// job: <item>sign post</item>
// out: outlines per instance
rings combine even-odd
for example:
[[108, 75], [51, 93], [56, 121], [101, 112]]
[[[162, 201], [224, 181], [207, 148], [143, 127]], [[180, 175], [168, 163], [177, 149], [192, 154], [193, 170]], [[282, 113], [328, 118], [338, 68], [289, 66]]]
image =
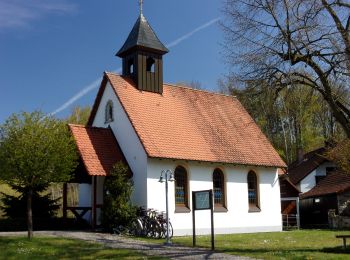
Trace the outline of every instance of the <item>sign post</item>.
[[214, 240], [214, 228], [213, 207], [213, 191], [211, 190], [203, 190], [201, 191], [192, 191], [192, 201], [193, 209], [192, 213], [193, 227], [193, 247], [197, 246], [196, 245], [196, 230], [195, 211], [198, 210], [211, 210], [211, 249], [213, 250], [215, 249]]

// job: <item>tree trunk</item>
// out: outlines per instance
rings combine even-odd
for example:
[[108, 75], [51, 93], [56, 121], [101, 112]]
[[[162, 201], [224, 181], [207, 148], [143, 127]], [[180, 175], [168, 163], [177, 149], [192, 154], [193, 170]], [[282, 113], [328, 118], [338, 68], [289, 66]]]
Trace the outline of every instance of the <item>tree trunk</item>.
[[[327, 93], [321, 93], [324, 98], [328, 104], [332, 112], [332, 114], [335, 119], [342, 127], [344, 131], [348, 138], [350, 138], [350, 122], [349, 118], [347, 118], [345, 113], [343, 112], [339, 106], [334, 100], [331, 95], [327, 95]], [[329, 87], [328, 87], [329, 89], [331, 88]]]
[[33, 227], [32, 210], [32, 199], [33, 191], [34, 190], [30, 189], [27, 194], [27, 221], [28, 235], [28, 239], [32, 239], [33, 235]]

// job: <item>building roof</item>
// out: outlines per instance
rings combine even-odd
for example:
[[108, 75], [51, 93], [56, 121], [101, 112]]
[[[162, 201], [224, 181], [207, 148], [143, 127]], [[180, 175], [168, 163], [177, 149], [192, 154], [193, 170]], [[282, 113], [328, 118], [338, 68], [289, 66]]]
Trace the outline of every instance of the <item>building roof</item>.
[[157, 52], [163, 54], [167, 53], [169, 51], [158, 38], [146, 19], [141, 13], [133, 27], [127, 39], [122, 47], [116, 55], [121, 57], [129, 51], [134, 48], [139, 47], [149, 49]]
[[108, 128], [88, 127], [80, 125], [69, 124], [69, 127], [72, 133], [76, 143], [78, 151], [85, 167], [89, 175], [94, 176], [107, 176], [112, 169], [113, 165], [119, 161], [126, 163], [126, 161], [117, 141], [114, 136], [112, 130]]
[[345, 173], [341, 171], [334, 171], [329, 174], [322, 180], [313, 188], [307, 192], [304, 193], [300, 196], [302, 199], [314, 197], [318, 197], [333, 194], [337, 194], [342, 193], [350, 189], [350, 174]]
[[316, 168], [327, 160], [324, 156], [326, 150], [324, 147], [320, 148], [305, 154], [304, 157], [303, 161], [301, 162], [296, 161], [291, 164], [288, 169], [288, 175], [291, 182], [296, 185]]
[[89, 124], [91, 125], [97, 111], [107, 81], [109, 81], [121, 103], [145, 150], [149, 157], [227, 163], [244, 165], [285, 167], [286, 165], [247, 112], [235, 97], [198, 90], [185, 87], [164, 84], [162, 94], [148, 92], [138, 90], [131, 79], [111, 73], [106, 72], [89, 119]]
[[286, 175], [286, 169], [284, 168], [278, 168], [277, 170], [278, 176], [282, 176]]
[[282, 174], [284, 175], [279, 175], [280, 189], [281, 198], [292, 197], [298, 197], [301, 192], [300, 191], [289, 179], [288, 175], [286, 174]]

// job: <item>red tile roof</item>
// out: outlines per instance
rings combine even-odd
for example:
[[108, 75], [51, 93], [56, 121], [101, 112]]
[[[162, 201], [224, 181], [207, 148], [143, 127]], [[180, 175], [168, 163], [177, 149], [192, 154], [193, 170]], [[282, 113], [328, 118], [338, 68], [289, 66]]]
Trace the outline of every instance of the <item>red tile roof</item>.
[[132, 80], [112, 73], [106, 73], [104, 77], [89, 120], [91, 126], [108, 79], [128, 116], [149, 157], [178, 159], [239, 164], [245, 165], [284, 167], [286, 166], [275, 150], [247, 112], [235, 97], [166, 84], [163, 87], [163, 94], [160, 94], [137, 90]]
[[126, 163], [125, 159], [117, 141], [114, 136], [112, 130], [108, 128], [86, 127], [81, 125], [77, 125], [69, 124], [69, 127], [72, 133], [82, 160], [87, 171], [89, 175], [96, 176], [104, 176], [108, 175], [112, 168], [115, 163], [119, 161]]
[[326, 151], [324, 147], [317, 149], [308, 153], [304, 155], [304, 159], [302, 162], [298, 163], [297, 161], [291, 164], [288, 169], [288, 175], [291, 182], [296, 185], [309, 174], [320, 165], [323, 163], [327, 161], [327, 160], [323, 155]]
[[337, 194], [342, 193], [350, 189], [350, 174], [345, 173], [340, 171], [336, 171], [329, 174], [322, 180], [313, 188], [309, 191], [304, 193], [300, 196], [303, 199], [313, 197], [317, 197], [332, 194]]

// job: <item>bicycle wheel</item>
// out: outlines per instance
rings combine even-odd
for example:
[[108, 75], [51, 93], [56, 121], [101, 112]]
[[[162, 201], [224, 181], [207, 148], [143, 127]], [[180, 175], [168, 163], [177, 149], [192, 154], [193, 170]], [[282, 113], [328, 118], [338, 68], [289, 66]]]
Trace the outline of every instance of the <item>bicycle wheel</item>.
[[141, 236], [143, 232], [143, 228], [142, 221], [141, 222], [140, 218], [135, 219], [132, 223], [131, 222], [129, 233], [134, 236]]
[[150, 223], [150, 236], [157, 239], [161, 238], [162, 234], [162, 229], [160, 224], [157, 220], [153, 219]]
[[[162, 224], [162, 237], [165, 238], [167, 237], [167, 223], [165, 222], [163, 223]], [[172, 238], [173, 236], [173, 228], [171, 222], [169, 222], [169, 238]]]

